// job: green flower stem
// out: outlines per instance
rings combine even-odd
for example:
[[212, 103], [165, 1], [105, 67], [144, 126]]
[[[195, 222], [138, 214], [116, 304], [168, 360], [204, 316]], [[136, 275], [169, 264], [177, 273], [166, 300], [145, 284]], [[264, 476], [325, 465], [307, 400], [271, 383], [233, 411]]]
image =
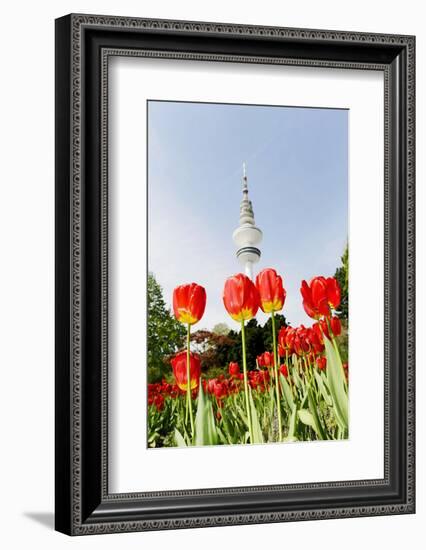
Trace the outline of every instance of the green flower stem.
[[277, 365], [278, 361], [277, 352], [276, 331], [275, 326], [275, 316], [273, 310], [271, 314], [272, 326], [273, 345], [274, 357], [274, 369], [275, 375], [276, 395], [277, 413], [278, 417], [279, 435], [279, 439], [281, 442], [283, 437], [282, 424], [281, 412], [280, 397], [279, 383], [278, 372], [278, 367]]
[[[293, 359], [291, 358], [289, 358], [289, 354], [287, 348], [286, 351], [286, 362], [288, 373], [288, 379], [291, 391], [292, 391], [293, 395], [296, 395], [296, 386], [295, 381], [293, 378], [294, 374], [293, 370], [294, 368]], [[292, 364], [290, 366], [290, 359]]]
[[246, 406], [246, 410], [249, 428], [250, 439], [250, 443], [253, 443], [254, 439], [253, 438], [253, 432], [251, 419], [249, 399], [248, 386], [247, 366], [246, 359], [246, 349], [245, 332], [244, 321], [242, 318], [241, 323], [242, 347], [243, 369], [244, 382], [244, 386]]
[[313, 389], [316, 395], [316, 399], [319, 400], [320, 398], [319, 388], [314, 373], [314, 369], [317, 368], [315, 359], [314, 359], [310, 362], [308, 358], [308, 365], [311, 369], [311, 382], [312, 380], [311, 386]]
[[288, 351], [286, 351], [286, 358], [288, 365], [290, 382], [290, 386], [294, 395], [297, 397], [297, 386], [295, 376], [295, 372], [297, 372], [297, 365], [295, 365], [295, 362], [294, 355], [289, 356]]
[[310, 366], [308, 361], [307, 360], [305, 355], [301, 358], [303, 358], [303, 360], [305, 371], [304, 369], [306, 381], [307, 381], [309, 385], [312, 381], [313, 374], [310, 371]]
[[310, 381], [309, 376], [308, 368], [306, 360], [306, 358], [303, 354], [302, 356], [302, 360], [304, 368], [303, 371], [305, 379], [305, 381], [309, 384]]
[[195, 434], [194, 425], [194, 421], [192, 408], [191, 389], [190, 363], [190, 323], [187, 326], [187, 412], [189, 411], [190, 422], [191, 426], [191, 433], [193, 439]]
[[286, 360], [285, 358], [287, 368], [288, 376], [288, 381], [291, 388], [292, 386], [292, 372], [290, 369], [289, 360], [288, 351], [286, 348], [285, 353]]
[[301, 364], [300, 357], [296, 354], [294, 354], [295, 360], [296, 358], [296, 363], [297, 367], [296, 369], [298, 374], [301, 379], [303, 378], [303, 368]]
[[307, 359], [305, 355], [303, 358], [305, 365], [305, 370], [307, 374], [308, 387], [309, 386], [315, 393], [317, 397], [317, 392], [315, 380], [313, 370], [315, 367], [315, 365], [310, 363], [308, 357]]

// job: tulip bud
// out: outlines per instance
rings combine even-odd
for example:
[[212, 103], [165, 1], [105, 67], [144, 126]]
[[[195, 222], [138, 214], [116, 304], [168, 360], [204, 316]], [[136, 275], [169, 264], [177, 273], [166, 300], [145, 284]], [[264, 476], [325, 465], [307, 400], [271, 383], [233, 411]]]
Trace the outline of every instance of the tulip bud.
[[341, 333], [341, 323], [339, 318], [334, 316], [333, 316], [330, 321], [331, 330], [335, 336], [339, 336]]
[[315, 319], [319, 319], [324, 316], [328, 318], [331, 314], [331, 309], [335, 309], [339, 306], [341, 297], [340, 292], [340, 288], [337, 280], [333, 277], [326, 278], [322, 276], [312, 278], [309, 285], [303, 279], [300, 290], [303, 300], [303, 306], [307, 315]]
[[286, 364], [284, 364], [280, 366], [280, 372], [286, 379], [288, 376], [288, 369]]
[[273, 353], [266, 351], [265, 352], [257, 357], [258, 366], [270, 368], [274, 366], [274, 358]]
[[230, 362], [229, 365], [228, 369], [229, 373], [230, 376], [235, 377], [240, 373], [240, 369], [238, 363], [236, 362]]
[[269, 313], [279, 311], [283, 308], [287, 291], [284, 290], [281, 275], [280, 277], [274, 269], [268, 268], [261, 271], [256, 278], [256, 287], [259, 293], [260, 301], [260, 306], [264, 313]]
[[235, 320], [239, 322], [249, 320], [255, 316], [258, 310], [259, 304], [259, 295], [254, 283], [245, 275], [240, 273], [228, 278], [225, 283], [223, 294], [223, 299], [224, 305], [229, 315]]
[[206, 304], [206, 293], [203, 287], [195, 283], [192, 283], [179, 286], [174, 289], [173, 296], [173, 306], [175, 317], [182, 323], [192, 325], [199, 321], [203, 316]]
[[320, 370], [324, 370], [326, 367], [326, 358], [321, 356], [322, 357], [317, 357], [316, 362], [317, 366]]
[[[171, 363], [176, 383], [180, 389], [186, 391], [187, 389], [187, 351], [183, 351], [178, 353], [171, 359]], [[190, 389], [193, 390], [197, 388], [201, 374], [201, 363], [198, 355], [191, 352], [190, 355]]]

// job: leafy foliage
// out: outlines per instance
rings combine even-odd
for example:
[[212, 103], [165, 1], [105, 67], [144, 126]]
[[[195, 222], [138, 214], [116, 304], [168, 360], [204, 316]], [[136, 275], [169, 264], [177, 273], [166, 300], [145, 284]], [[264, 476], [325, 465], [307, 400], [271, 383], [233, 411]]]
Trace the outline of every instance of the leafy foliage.
[[[200, 357], [203, 372], [210, 371], [215, 368], [221, 367], [221, 371], [225, 365], [226, 367], [229, 351], [235, 346], [236, 340], [228, 335], [220, 334], [206, 330], [199, 330], [191, 334], [191, 342], [195, 344], [192, 348]], [[211, 376], [212, 372], [209, 372], [209, 376]]]
[[228, 335], [230, 331], [230, 329], [226, 323], [218, 323], [213, 327], [212, 332], [219, 335]]
[[[241, 339], [241, 335], [240, 331], [231, 330], [221, 324], [221, 327], [214, 327], [213, 331], [203, 330], [199, 330], [191, 334], [192, 349], [200, 355], [203, 373], [210, 378], [218, 375], [227, 369], [228, 364], [232, 361], [242, 364]], [[259, 325], [256, 319], [252, 319], [247, 323], [245, 328], [246, 336], [246, 347], [247, 361], [251, 368], [256, 368], [256, 357], [266, 350], [272, 350], [272, 331], [270, 318], [263, 326]], [[286, 325], [285, 316], [277, 314], [275, 318], [277, 330]]]
[[[272, 331], [270, 318], [262, 327], [254, 317], [247, 323], [245, 328], [246, 342], [246, 351], [248, 368], [256, 368], [256, 357], [266, 350], [272, 351]], [[226, 356], [225, 365], [231, 361], [235, 361], [242, 364], [241, 349], [241, 332], [232, 330], [228, 333], [228, 337], [234, 339], [235, 344]], [[277, 333], [282, 326], [288, 326], [284, 316], [280, 314], [275, 314], [275, 321]]]
[[342, 333], [337, 339], [339, 346], [342, 361], [347, 362], [348, 360], [348, 327], [349, 305], [348, 285], [349, 275], [349, 258], [348, 245], [346, 245], [344, 252], [341, 258], [342, 265], [336, 269], [335, 276], [341, 288], [341, 302], [339, 308], [339, 315], [342, 325]]
[[349, 269], [349, 256], [348, 245], [346, 245], [344, 252], [341, 258], [342, 265], [337, 268], [334, 276], [337, 280], [340, 286], [341, 292], [341, 302], [339, 308], [339, 316], [341, 320], [348, 320], [349, 298], [348, 291]]

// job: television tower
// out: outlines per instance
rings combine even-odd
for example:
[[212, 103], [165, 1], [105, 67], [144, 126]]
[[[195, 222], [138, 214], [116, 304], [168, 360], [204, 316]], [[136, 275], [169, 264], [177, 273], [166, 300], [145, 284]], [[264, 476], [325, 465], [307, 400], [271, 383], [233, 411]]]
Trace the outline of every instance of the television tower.
[[240, 218], [239, 225], [233, 233], [233, 240], [237, 248], [236, 255], [238, 260], [244, 267], [245, 274], [253, 280], [253, 265], [259, 261], [261, 255], [261, 251], [257, 246], [262, 240], [263, 235], [261, 230], [255, 224], [253, 208], [252, 203], [249, 199], [248, 194], [248, 187], [245, 162], [243, 165], [242, 192], [243, 196], [240, 205]]

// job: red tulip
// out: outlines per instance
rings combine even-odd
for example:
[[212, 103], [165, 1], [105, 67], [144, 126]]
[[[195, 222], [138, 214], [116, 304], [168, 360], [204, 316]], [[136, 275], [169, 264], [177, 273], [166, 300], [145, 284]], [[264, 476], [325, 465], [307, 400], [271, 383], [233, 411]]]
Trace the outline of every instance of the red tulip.
[[274, 269], [268, 268], [261, 271], [256, 278], [256, 287], [259, 293], [260, 301], [260, 306], [264, 313], [269, 313], [279, 311], [283, 308], [286, 296], [286, 292], [283, 287], [283, 282], [281, 277]]
[[302, 325], [295, 330], [295, 335], [293, 339], [293, 349], [296, 354], [300, 356], [310, 353], [311, 349], [310, 330], [303, 325]]
[[284, 356], [286, 352], [291, 355], [293, 351], [293, 345], [295, 334], [295, 329], [289, 326], [285, 326], [280, 328], [278, 335], [278, 338], [280, 355]]
[[[260, 381], [261, 381], [263, 385], [268, 384], [270, 380], [270, 375], [268, 371], [257, 371], [257, 375]], [[254, 372], [256, 372], [255, 370]]]
[[[321, 325], [319, 321], [312, 326], [312, 330], [319, 342], [321, 342], [322, 345], [323, 343], [323, 338], [322, 323]], [[327, 328], [327, 326], [325, 323], [325, 327]], [[327, 334], [328, 336], [328, 331]]]
[[227, 396], [231, 388], [230, 387], [227, 380], [223, 378], [218, 377], [214, 378], [208, 380], [206, 387], [208, 393], [214, 396], [219, 400]]
[[240, 373], [240, 369], [238, 363], [236, 362], [230, 362], [229, 364], [228, 371], [230, 376], [232, 377], [236, 377]]
[[331, 309], [336, 309], [340, 303], [340, 288], [337, 280], [333, 277], [326, 278], [322, 276], [312, 278], [309, 286], [305, 280], [302, 281], [301, 292], [303, 299], [303, 306], [307, 314], [314, 319], [318, 319], [324, 316], [329, 317], [331, 313]]
[[203, 287], [195, 283], [190, 283], [176, 287], [173, 292], [173, 307], [176, 318], [182, 323], [192, 325], [199, 321], [202, 317], [204, 313], [206, 304], [206, 292]]
[[258, 388], [264, 390], [266, 390], [267, 385], [268, 385], [270, 380], [270, 376], [268, 371], [251, 371], [255, 373], [255, 377], [254, 377], [257, 382]]
[[335, 336], [339, 336], [341, 333], [341, 323], [339, 318], [335, 316], [333, 316], [330, 320], [330, 326], [332, 331]]
[[[186, 391], [187, 389], [187, 351], [181, 351], [174, 356], [171, 360], [171, 364], [173, 369], [173, 373], [177, 384], [180, 389]], [[190, 355], [190, 389], [192, 390], [198, 387], [201, 371], [201, 365], [199, 356], [191, 352]]]
[[226, 396], [227, 394], [227, 389], [225, 384], [221, 382], [216, 382], [215, 386], [214, 387], [214, 394], [217, 399], [220, 399]]
[[310, 339], [314, 353], [318, 354], [324, 351], [324, 345], [321, 331], [318, 324], [314, 324], [310, 331]]
[[294, 353], [295, 353], [299, 356], [303, 356], [305, 352], [304, 348], [302, 345], [303, 340], [301, 339], [299, 335], [296, 335], [294, 339]]
[[157, 410], [161, 411], [164, 407], [165, 400], [163, 395], [159, 394], [157, 394], [154, 398], [153, 402], [157, 409]]
[[[320, 323], [315, 323], [312, 328], [317, 338], [322, 342], [324, 334], [330, 341], [330, 336], [327, 321], [323, 319], [318, 322]], [[330, 326], [332, 332], [334, 336], [339, 336], [341, 333], [341, 323], [339, 317], [333, 316], [329, 321]]]
[[270, 380], [270, 376], [268, 371], [249, 371], [248, 375], [249, 381], [250, 386], [252, 389], [265, 390]]
[[265, 352], [257, 357], [258, 366], [263, 367], [271, 368], [274, 367], [274, 357], [273, 353], [266, 351]]
[[280, 366], [280, 372], [286, 379], [288, 376], [288, 369], [286, 364], [284, 364]]
[[320, 370], [324, 370], [326, 368], [326, 364], [327, 362], [325, 357], [317, 357], [316, 361], [317, 365], [317, 366]]
[[249, 320], [256, 315], [259, 305], [259, 295], [254, 283], [245, 275], [240, 273], [228, 278], [225, 283], [223, 294], [223, 299], [224, 305], [228, 313], [234, 320], [239, 321]]
[[278, 334], [278, 341], [280, 346], [285, 350], [287, 346], [286, 338], [287, 334], [290, 329], [290, 327], [288, 326], [282, 326], [279, 331]]
[[216, 379], [212, 378], [213, 379], [209, 379], [206, 383], [206, 391], [211, 394], [213, 395], [216, 382]]

